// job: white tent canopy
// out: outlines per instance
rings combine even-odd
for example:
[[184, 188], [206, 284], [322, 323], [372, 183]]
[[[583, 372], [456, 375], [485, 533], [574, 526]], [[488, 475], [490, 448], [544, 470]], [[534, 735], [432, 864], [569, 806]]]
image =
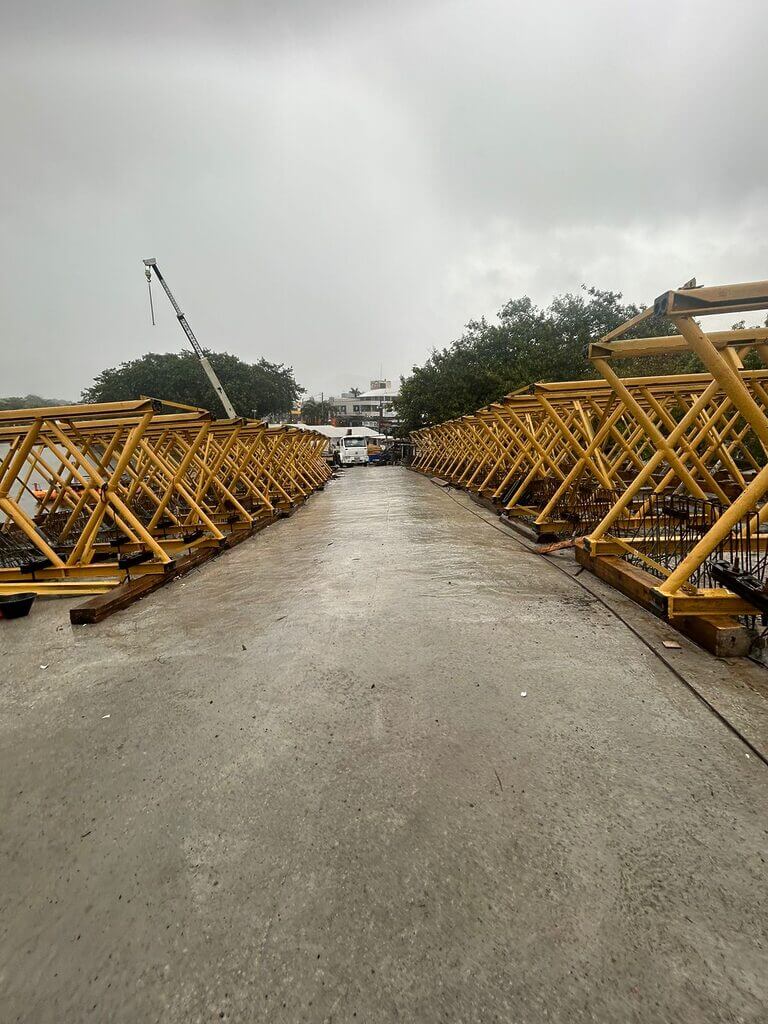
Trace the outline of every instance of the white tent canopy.
[[330, 425], [324, 425], [312, 426], [301, 423], [297, 423], [293, 425], [299, 429], [312, 430], [322, 434], [332, 440], [346, 436], [363, 437], [369, 440], [386, 440], [386, 436], [371, 428], [365, 427], [338, 427]]

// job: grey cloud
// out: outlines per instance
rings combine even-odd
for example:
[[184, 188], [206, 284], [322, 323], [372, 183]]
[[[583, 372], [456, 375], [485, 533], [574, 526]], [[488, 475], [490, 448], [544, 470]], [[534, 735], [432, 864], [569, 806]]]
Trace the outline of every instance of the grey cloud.
[[140, 38], [146, 45], [164, 38], [188, 44], [198, 41], [274, 45], [282, 33], [288, 38], [302, 37], [336, 29], [340, 25], [367, 23], [370, 18], [389, 16], [418, 8], [437, 8], [441, 0], [165, 0], [163, 4], [142, 0], [128, 4], [110, 0], [69, 0], [64, 4], [49, 0], [35, 3], [9, 2], [3, 18], [5, 34], [25, 38], [31, 43], [38, 41], [97, 41], [103, 45], [118, 45], [123, 40]]
[[140, 257], [156, 254], [202, 341], [252, 359], [263, 356], [295, 365], [299, 381], [316, 393], [364, 383], [381, 369], [393, 377], [457, 335], [466, 319], [495, 311], [509, 297], [527, 292], [540, 302], [585, 280], [644, 299], [694, 273], [708, 281], [766, 276], [766, 137], [758, 122], [766, 74], [760, 50], [768, 18], [761, 4], [745, 2], [722, 18], [720, 4], [651, 1], [641, 4], [491, 2], [214, 4], [174, 4], [26, 5], [7, 14], [0, 46], [1, 128], [4, 147], [0, 217], [2, 365], [0, 395], [33, 390], [75, 396], [99, 369], [150, 350], [178, 349], [184, 342], [170, 311], [159, 304], [158, 328], [150, 328]]

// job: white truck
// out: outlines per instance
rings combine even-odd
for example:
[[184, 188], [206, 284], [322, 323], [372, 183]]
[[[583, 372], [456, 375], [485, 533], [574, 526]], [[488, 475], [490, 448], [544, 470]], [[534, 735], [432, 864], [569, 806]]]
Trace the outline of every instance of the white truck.
[[337, 439], [334, 444], [333, 461], [340, 466], [368, 465], [368, 443], [365, 437], [347, 435]]

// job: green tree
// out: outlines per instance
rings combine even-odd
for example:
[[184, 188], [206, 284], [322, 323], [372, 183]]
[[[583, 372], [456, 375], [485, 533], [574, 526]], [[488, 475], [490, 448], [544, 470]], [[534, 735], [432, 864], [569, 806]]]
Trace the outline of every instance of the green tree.
[[[467, 324], [463, 336], [442, 350], [434, 350], [424, 366], [414, 366], [411, 376], [401, 379], [400, 397], [394, 401], [403, 433], [475, 411], [514, 390], [539, 381], [573, 380], [598, 376], [587, 356], [588, 344], [635, 315], [645, 307], [623, 302], [621, 293], [585, 287], [577, 294], [570, 293], [555, 297], [548, 308], [539, 308], [527, 297], [510, 300], [499, 312], [496, 323], [483, 319]], [[696, 359], [686, 353], [678, 356], [647, 358], [617, 362], [617, 371], [624, 376], [694, 371], [701, 368]], [[673, 334], [677, 332], [672, 322], [652, 316], [627, 337]]]
[[[82, 399], [88, 402], [102, 402], [130, 400], [142, 395], [183, 403], [211, 410], [217, 416], [224, 415], [218, 398], [194, 353], [185, 351], [178, 353], [149, 353], [142, 357], [105, 370], [96, 377], [92, 385], [83, 392]], [[252, 364], [246, 363], [232, 354], [205, 352], [238, 414], [242, 416], [268, 416], [275, 419], [284, 418], [295, 404], [304, 389], [297, 386], [292, 368], [262, 360]]]
[[38, 395], [30, 394], [24, 396], [13, 396], [4, 398], [0, 398], [0, 410], [6, 410], [24, 409], [75, 404], [70, 400], [45, 398]]
[[309, 398], [303, 402], [302, 406], [301, 415], [302, 422], [308, 425], [318, 425], [327, 424], [334, 414], [335, 410], [333, 405], [329, 402], [325, 400], [317, 400], [313, 398]]

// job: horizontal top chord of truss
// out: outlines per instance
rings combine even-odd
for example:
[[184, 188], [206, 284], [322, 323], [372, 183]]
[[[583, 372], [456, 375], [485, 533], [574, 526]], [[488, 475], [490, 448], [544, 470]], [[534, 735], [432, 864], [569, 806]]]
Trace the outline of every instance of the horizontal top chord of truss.
[[[657, 355], [678, 354], [682, 351], [689, 351], [689, 345], [683, 334], [597, 342], [590, 345], [589, 358], [620, 359]], [[756, 327], [749, 329], [734, 329], [708, 333], [707, 337], [713, 348], [719, 351], [724, 349], [733, 348], [745, 352], [768, 344], [768, 327]]]
[[759, 281], [746, 283], [716, 286], [698, 286], [693, 282], [684, 288], [670, 290], [664, 293], [655, 300], [653, 310], [656, 315], [671, 317], [683, 316], [687, 317], [768, 309], [768, 281]]
[[148, 397], [137, 400], [108, 403], [83, 404], [4, 410], [0, 410], [0, 424], [27, 424], [39, 420], [51, 421], [62, 420], [69, 421], [104, 417], [111, 419], [142, 415], [160, 410], [161, 403]]

